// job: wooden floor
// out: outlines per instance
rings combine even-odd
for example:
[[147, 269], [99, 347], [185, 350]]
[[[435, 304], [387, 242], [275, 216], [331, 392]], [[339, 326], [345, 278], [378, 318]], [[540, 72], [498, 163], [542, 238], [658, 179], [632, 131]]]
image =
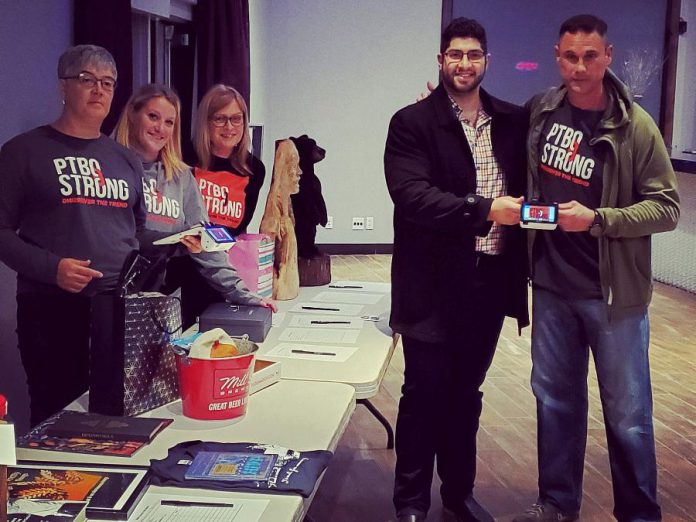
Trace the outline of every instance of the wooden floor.
[[[696, 295], [657, 283], [651, 309], [651, 363], [654, 395], [656, 443], [659, 472], [659, 496], [665, 522], [696, 521]], [[528, 383], [531, 370], [529, 328], [519, 338], [513, 323], [508, 320], [504, 327], [496, 355], [484, 386], [484, 407], [479, 435], [479, 454], [476, 496], [500, 522], [509, 521], [537, 498], [535, 403]], [[316, 522], [382, 522], [395, 520], [391, 501], [393, 482], [394, 452], [385, 448], [386, 439], [384, 430], [363, 406], [358, 406], [308, 514]], [[590, 415], [581, 521], [610, 521], [613, 502], [605, 438], [594, 369], [590, 367]], [[390, 255], [333, 256], [332, 278], [389, 282]], [[397, 349], [378, 395], [372, 401], [394, 425], [403, 376], [403, 359], [401, 351]], [[433, 504], [427, 521], [444, 520], [438, 493], [439, 484], [435, 479], [432, 492]]]

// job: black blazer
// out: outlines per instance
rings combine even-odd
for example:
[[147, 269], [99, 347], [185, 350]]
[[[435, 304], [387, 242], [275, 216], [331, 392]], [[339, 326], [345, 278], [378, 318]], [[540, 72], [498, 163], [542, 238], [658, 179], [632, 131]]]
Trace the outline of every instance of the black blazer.
[[[468, 308], [478, 305], [467, 300], [475, 264], [475, 236], [486, 236], [492, 224], [486, 220], [493, 200], [476, 195], [476, 169], [465, 134], [453, 113], [447, 93], [441, 84], [427, 99], [402, 109], [393, 116], [389, 127], [384, 160], [387, 185], [394, 204], [394, 248], [392, 264], [392, 307], [390, 324], [394, 331], [425, 341], [438, 342], [467, 333], [456, 331], [459, 320]], [[515, 196], [525, 195], [525, 146], [527, 118], [522, 108], [494, 98], [481, 89], [481, 98], [484, 109], [492, 118], [491, 137], [494, 154], [506, 175], [509, 194]], [[507, 293], [500, 297], [505, 303], [506, 314], [517, 319], [520, 328], [529, 324], [527, 305], [527, 261], [525, 235], [518, 225], [508, 230], [506, 249], [507, 269], [500, 276], [506, 278]]]

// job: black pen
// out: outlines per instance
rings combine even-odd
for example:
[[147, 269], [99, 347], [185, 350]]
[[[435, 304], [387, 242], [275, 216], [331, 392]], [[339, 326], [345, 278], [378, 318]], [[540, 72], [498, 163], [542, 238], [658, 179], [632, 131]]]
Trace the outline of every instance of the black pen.
[[332, 311], [340, 311], [340, 309], [338, 308], [318, 307], [310, 306], [301, 306], [301, 309], [312, 310]]
[[349, 324], [352, 322], [348, 321], [329, 321], [313, 320], [309, 322], [311, 323], [309, 324]]
[[362, 286], [352, 285], [329, 285], [329, 288], [344, 289], [360, 289], [364, 288]]
[[191, 501], [169, 500], [161, 500], [160, 502], [160, 506], [182, 507], [215, 507], [230, 508], [234, 507], [234, 504], [228, 503], [205, 502]]
[[320, 355], [329, 356], [336, 356], [336, 354], [331, 352], [322, 352], [314, 351], [299, 349], [293, 349], [292, 348], [291, 353], [302, 354]]

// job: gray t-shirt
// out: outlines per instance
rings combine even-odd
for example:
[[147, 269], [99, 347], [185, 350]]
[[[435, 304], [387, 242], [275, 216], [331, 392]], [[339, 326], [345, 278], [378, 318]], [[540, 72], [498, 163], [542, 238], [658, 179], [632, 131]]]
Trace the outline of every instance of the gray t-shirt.
[[140, 247], [135, 235], [145, 231], [145, 210], [142, 195], [142, 166], [133, 153], [104, 135], [94, 139], [82, 139], [66, 135], [49, 126], [42, 126], [11, 139], [0, 148], [0, 260], [18, 273], [18, 293], [35, 291], [57, 292], [56, 276], [59, 259], [67, 257], [91, 261], [91, 267], [103, 273], [105, 277], [92, 280], [80, 293], [88, 296], [115, 288], [124, 260], [130, 252]]
[[[190, 169], [180, 172], [171, 180], [167, 180], [161, 161], [151, 163], [144, 163], [143, 191], [147, 214], [146, 225], [148, 229], [171, 234], [185, 230], [202, 221], [208, 221], [208, 216], [203, 199]], [[221, 293], [229, 303], [259, 305], [262, 299], [248, 290], [234, 268], [229, 263], [226, 252], [202, 252], [191, 255], [200, 273], [208, 280], [212, 287]], [[183, 247], [177, 249], [177, 254], [188, 254], [187, 250]]]

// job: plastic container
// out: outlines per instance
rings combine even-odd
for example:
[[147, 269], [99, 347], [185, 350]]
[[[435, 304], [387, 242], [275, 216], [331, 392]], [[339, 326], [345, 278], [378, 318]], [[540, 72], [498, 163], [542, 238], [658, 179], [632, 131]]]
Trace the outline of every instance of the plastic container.
[[196, 359], [177, 353], [176, 358], [183, 412], [186, 417], [205, 420], [218, 420], [242, 417], [246, 411], [254, 360], [258, 345], [246, 339], [235, 339], [236, 345], [243, 354], [231, 357], [211, 359]]

